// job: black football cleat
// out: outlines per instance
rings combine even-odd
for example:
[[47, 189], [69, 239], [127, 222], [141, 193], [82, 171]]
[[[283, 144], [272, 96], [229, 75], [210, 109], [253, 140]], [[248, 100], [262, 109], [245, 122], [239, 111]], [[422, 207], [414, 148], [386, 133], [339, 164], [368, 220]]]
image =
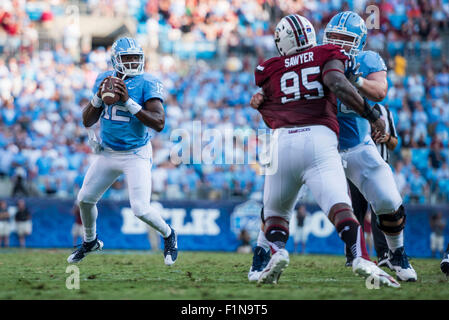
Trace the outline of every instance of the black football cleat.
[[68, 257], [67, 262], [70, 263], [77, 263], [83, 260], [86, 255], [96, 251], [101, 251], [103, 247], [103, 243], [100, 239], [99, 241], [97, 235], [96, 239], [90, 242], [84, 242], [80, 245], [77, 245], [78, 249], [76, 250]]

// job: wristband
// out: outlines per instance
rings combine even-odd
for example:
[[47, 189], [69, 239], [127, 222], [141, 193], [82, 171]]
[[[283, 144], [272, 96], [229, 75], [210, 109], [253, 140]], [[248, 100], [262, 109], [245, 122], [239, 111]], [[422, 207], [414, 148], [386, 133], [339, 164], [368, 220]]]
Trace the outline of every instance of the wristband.
[[97, 94], [94, 94], [94, 95], [90, 102], [93, 107], [98, 108], [102, 107], [103, 103], [103, 102], [100, 97], [99, 98]]
[[142, 107], [140, 105], [130, 98], [126, 101], [125, 105], [128, 109], [129, 112], [134, 115], [142, 109]]
[[355, 83], [354, 82], [355, 87], [360, 88], [363, 86], [364, 81], [362, 77], [359, 77]]
[[374, 122], [380, 118], [380, 112], [374, 108], [371, 108], [366, 99], [364, 99], [364, 111], [362, 115], [362, 117], [363, 117], [370, 121], [369, 122], [373, 123]]

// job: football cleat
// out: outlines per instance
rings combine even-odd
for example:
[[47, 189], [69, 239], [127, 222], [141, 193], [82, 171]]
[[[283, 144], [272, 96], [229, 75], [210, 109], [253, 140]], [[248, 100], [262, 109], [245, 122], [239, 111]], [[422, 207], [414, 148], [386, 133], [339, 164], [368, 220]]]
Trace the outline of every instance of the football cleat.
[[174, 229], [170, 227], [171, 231], [170, 235], [166, 238], [164, 238], [164, 261], [166, 265], [170, 266], [174, 264], [177, 258], [178, 253], [177, 244], [177, 234]]
[[353, 257], [346, 257], [345, 267], [352, 267], [354, 259]]
[[353, 267], [353, 272], [365, 278], [372, 277], [373, 281], [381, 286], [387, 286], [397, 288], [401, 285], [390, 275], [378, 267], [371, 261], [365, 259], [361, 257], [358, 257], [353, 260], [352, 269]]
[[403, 247], [396, 249], [394, 253], [390, 250], [389, 253], [389, 265], [392, 270], [395, 271], [398, 280], [410, 282], [415, 282], [417, 279], [417, 275], [415, 271], [408, 261], [408, 258]]
[[274, 253], [265, 268], [261, 272], [258, 281], [260, 283], [277, 284], [280, 277], [284, 269], [288, 266], [289, 262], [289, 255], [286, 249], [281, 249]]
[[441, 271], [444, 273], [449, 277], [449, 247], [448, 245], [448, 250], [446, 250], [443, 256], [443, 258], [440, 264]]
[[266, 266], [270, 260], [270, 250], [267, 251], [263, 248], [259, 246], [256, 246], [254, 250], [253, 260], [252, 265], [248, 274], [248, 278], [250, 282], [253, 281], [257, 281], [259, 278], [261, 272]]
[[389, 268], [393, 271], [391, 263], [389, 261], [389, 256], [387, 252], [382, 253], [384, 254], [379, 255], [377, 265], [379, 267], [384, 267], [384, 266]]
[[103, 247], [103, 243], [100, 239], [99, 241], [97, 235], [96, 239], [90, 242], [83, 242], [82, 244], [78, 245], [78, 249], [73, 252], [67, 259], [68, 264], [69, 263], [77, 263], [83, 260], [86, 255], [96, 251], [101, 251]]

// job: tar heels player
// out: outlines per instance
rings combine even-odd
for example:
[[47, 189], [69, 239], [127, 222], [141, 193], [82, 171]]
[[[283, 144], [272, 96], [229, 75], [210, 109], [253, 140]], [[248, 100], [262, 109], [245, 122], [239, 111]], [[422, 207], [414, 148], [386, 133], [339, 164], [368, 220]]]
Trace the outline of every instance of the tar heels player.
[[[164, 238], [164, 256], [166, 265], [171, 265], [177, 260], [177, 233], [161, 217], [159, 213], [150, 207], [151, 183], [152, 149], [150, 140], [153, 135], [164, 128], [165, 120], [163, 105], [163, 87], [160, 81], [148, 73], [144, 73], [144, 54], [142, 49], [133, 38], [119, 38], [112, 46], [111, 59], [114, 70], [104, 72], [97, 77], [93, 90], [93, 98], [83, 111], [83, 125], [88, 128], [92, 126], [100, 119], [100, 125], [101, 143], [96, 142], [94, 136], [90, 134], [90, 143], [98, 154], [88, 170], [77, 199], [80, 208], [84, 231], [84, 240], [82, 245], [68, 257], [67, 262], [72, 263], [80, 262], [88, 253], [102, 249], [104, 243], [97, 238], [96, 227], [96, 221], [98, 213], [96, 204], [105, 192], [121, 174], [125, 174], [128, 185], [130, 204], [134, 213], [138, 218], [158, 231]], [[106, 105], [101, 99], [101, 88], [104, 80], [111, 75], [120, 78], [115, 90], [120, 96], [120, 101], [111, 105]]]
[[[384, 232], [389, 249], [389, 267], [396, 272], [398, 279], [405, 281], [417, 281], [417, 276], [415, 271], [409, 263], [404, 248], [403, 232], [406, 218], [401, 196], [394, 180], [391, 168], [380, 156], [372, 139], [369, 122], [339, 102], [338, 115], [340, 129], [339, 146], [347, 177], [361, 192], [371, 205], [377, 216], [378, 228]], [[367, 30], [364, 20], [357, 14], [350, 11], [338, 13], [333, 17], [325, 28], [323, 42], [337, 45], [341, 47], [355, 60], [347, 75], [352, 84], [359, 90], [360, 94], [370, 100], [371, 105], [384, 99], [387, 93], [386, 66], [380, 55], [372, 51], [362, 51], [367, 39]], [[386, 142], [384, 137], [376, 137], [377, 142]]]

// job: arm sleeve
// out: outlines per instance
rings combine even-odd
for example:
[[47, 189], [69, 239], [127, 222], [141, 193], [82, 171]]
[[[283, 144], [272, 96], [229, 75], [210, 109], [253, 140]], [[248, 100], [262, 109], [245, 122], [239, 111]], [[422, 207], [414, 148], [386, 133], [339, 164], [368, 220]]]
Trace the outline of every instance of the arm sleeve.
[[325, 47], [324, 45], [327, 54], [326, 55], [326, 62], [329, 60], [341, 60], [345, 65], [346, 68], [346, 64], [345, 62], [349, 60], [349, 59], [348, 55], [344, 53], [344, 50], [339, 47], [335, 45], [326, 45]]
[[255, 83], [258, 87], [262, 87], [266, 81], [268, 78], [269, 80], [270, 70], [272, 69], [272, 65], [276, 62], [277, 58], [272, 58], [268, 60], [257, 66], [255, 70]]
[[162, 83], [158, 79], [154, 78], [150, 79], [145, 79], [144, 86], [144, 102], [148, 101], [150, 99], [156, 98], [161, 100], [161, 102], [164, 102], [164, 87]]
[[[323, 45], [319, 47], [320, 51], [315, 52], [320, 55], [318, 56], [320, 57], [322, 66], [321, 71], [322, 72], [326, 63], [332, 60], [340, 60], [344, 65], [345, 70], [347, 67], [347, 61], [349, 61], [349, 58], [340, 47], [330, 44], [326, 44], [328, 45]], [[323, 74], [320, 75], [323, 76]]]
[[366, 74], [367, 75], [371, 73], [382, 71], [387, 71], [387, 68], [385, 63], [381, 56], [377, 53], [372, 51], [367, 51], [367, 52], [363, 60], [368, 67]]

